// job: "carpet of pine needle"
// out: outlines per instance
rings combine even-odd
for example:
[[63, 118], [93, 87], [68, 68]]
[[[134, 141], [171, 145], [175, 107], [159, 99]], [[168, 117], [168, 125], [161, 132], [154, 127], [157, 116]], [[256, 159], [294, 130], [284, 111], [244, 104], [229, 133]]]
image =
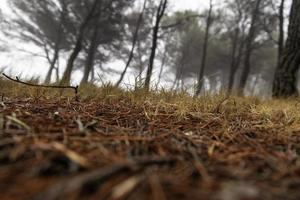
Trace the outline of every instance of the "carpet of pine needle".
[[131, 200], [150, 199], [208, 199], [231, 200], [300, 199], [300, 100], [295, 99], [285, 100], [262, 100], [251, 98], [226, 97], [222, 96], [193, 98], [184, 93], [174, 93], [166, 91], [147, 93], [142, 90], [129, 91], [125, 92], [108, 85], [102, 88], [90, 87], [80, 90], [80, 101], [75, 101], [72, 92], [35, 89], [2, 82], [0, 113], [0, 189], [1, 199], [127, 199]]

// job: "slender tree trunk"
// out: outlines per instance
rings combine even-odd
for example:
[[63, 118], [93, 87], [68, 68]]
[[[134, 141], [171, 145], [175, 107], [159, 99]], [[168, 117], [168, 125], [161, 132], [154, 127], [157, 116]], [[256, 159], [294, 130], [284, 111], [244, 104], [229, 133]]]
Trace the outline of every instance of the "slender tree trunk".
[[[241, 59], [244, 46], [244, 40], [243, 42], [244, 32], [244, 27], [243, 25], [241, 29], [240, 26], [240, 22], [242, 21], [243, 15], [240, 2], [237, 0], [235, 2], [237, 6], [238, 15], [236, 21], [236, 27], [233, 38], [231, 38], [232, 48], [231, 63], [229, 77], [228, 87], [227, 91], [227, 95], [231, 95], [232, 93], [233, 88], [236, 74], [238, 68], [240, 64]], [[241, 32], [242, 30], [242, 34]]]
[[285, 97], [296, 96], [298, 95], [297, 86], [297, 73], [299, 69], [300, 63], [300, 4], [300, 0], [293, 0], [292, 6], [291, 8], [288, 32], [288, 36], [285, 47], [279, 64], [276, 70], [275, 75], [273, 86], [273, 97]]
[[203, 46], [203, 50], [200, 69], [198, 76], [198, 81], [195, 95], [198, 96], [199, 96], [203, 86], [204, 71], [205, 71], [206, 64], [206, 60], [208, 47], [209, 33], [212, 22], [212, 11], [213, 9], [212, 0], [210, 0], [210, 5], [209, 12], [207, 17], [206, 26], [204, 42]]
[[56, 63], [55, 71], [56, 73], [56, 83], [59, 83], [59, 79], [60, 81], [59, 76], [60, 62], [59, 55]]
[[236, 28], [234, 36], [234, 38], [232, 38], [232, 48], [231, 63], [229, 75], [229, 79], [228, 88], [227, 94], [230, 95], [232, 92], [233, 87], [234, 83], [234, 80], [237, 68], [237, 61], [236, 57], [238, 44], [239, 32], [239, 28]]
[[59, 57], [59, 50], [58, 46], [55, 50], [53, 58], [50, 64], [50, 66], [48, 72], [46, 76], [45, 82], [44, 82], [46, 85], [50, 83], [51, 82], [51, 78], [53, 71], [55, 68], [55, 66]]
[[50, 66], [44, 82], [46, 85], [50, 83], [51, 82], [51, 78], [53, 71], [56, 67], [55, 66], [59, 58], [60, 47], [63, 33], [63, 25], [65, 22], [65, 18], [67, 14], [67, 6], [64, 1], [64, 0], [61, 1], [62, 5], [62, 10], [60, 14], [60, 24], [56, 34], [56, 38], [55, 42], [54, 53], [52, 60], [50, 62]]
[[161, 0], [158, 8], [156, 16], [156, 20], [155, 25], [153, 29], [152, 43], [151, 54], [149, 59], [149, 63], [146, 76], [145, 83], [145, 87], [148, 91], [150, 87], [150, 85], [153, 68], [155, 58], [156, 54], [157, 45], [158, 39], [158, 35], [160, 23], [165, 13], [167, 6], [168, 0]]
[[91, 75], [90, 80], [91, 83], [94, 83], [95, 79], [95, 67], [93, 67], [91, 71]]
[[281, 64], [280, 63], [280, 60], [283, 53], [284, 43], [284, 14], [285, 4], [285, 0], [281, 0], [281, 3], [279, 9], [279, 29], [278, 46], [278, 52], [277, 65]]
[[137, 77], [139, 82], [142, 83], [142, 75], [144, 68], [144, 63], [142, 59], [142, 55], [143, 56], [141, 52], [141, 46], [140, 41], [137, 41], [137, 52], [139, 64], [139, 72]]
[[99, 32], [99, 28], [96, 26], [94, 29], [92, 37], [90, 41], [90, 45], [88, 51], [88, 53], [85, 66], [84, 68], [84, 72], [83, 77], [81, 81], [80, 85], [83, 85], [88, 83], [89, 76], [92, 69], [94, 65], [95, 55], [98, 48], [99, 43], [98, 42]]
[[252, 15], [251, 24], [248, 35], [246, 39], [246, 47], [244, 63], [244, 67], [242, 71], [238, 92], [239, 95], [243, 95], [246, 85], [249, 75], [251, 67], [251, 58], [253, 51], [253, 44], [256, 36], [257, 28], [257, 22], [259, 17], [260, 7], [262, 0], [256, 0], [255, 7], [254, 7]]
[[158, 81], [156, 85], [156, 87], [157, 89], [161, 81], [163, 72], [167, 57], [167, 51], [165, 48], [165, 51], [164, 51], [162, 60], [160, 69], [158, 79]]
[[118, 87], [119, 87], [124, 78], [125, 75], [129, 67], [134, 56], [134, 53], [136, 45], [138, 39], [138, 35], [141, 24], [143, 20], [144, 10], [145, 12], [147, 0], [144, 0], [144, 2], [142, 10], [138, 18], [136, 27], [135, 31], [133, 35], [132, 42], [132, 46], [130, 54], [125, 67], [118, 81], [115, 86]]

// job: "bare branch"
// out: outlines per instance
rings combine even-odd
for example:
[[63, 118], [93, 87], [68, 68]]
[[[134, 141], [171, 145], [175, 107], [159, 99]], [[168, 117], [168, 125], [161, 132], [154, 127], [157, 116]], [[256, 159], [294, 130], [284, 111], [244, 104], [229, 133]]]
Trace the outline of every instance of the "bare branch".
[[76, 101], [78, 101], [78, 86], [65, 86], [49, 85], [44, 85], [34, 84], [26, 82], [20, 80], [18, 76], [17, 75], [15, 79], [13, 78], [12, 78], [4, 73], [2, 73], [3, 76], [9, 80], [17, 83], [32, 87], [50, 88], [57, 89], [70, 89], [74, 90], [75, 96]]

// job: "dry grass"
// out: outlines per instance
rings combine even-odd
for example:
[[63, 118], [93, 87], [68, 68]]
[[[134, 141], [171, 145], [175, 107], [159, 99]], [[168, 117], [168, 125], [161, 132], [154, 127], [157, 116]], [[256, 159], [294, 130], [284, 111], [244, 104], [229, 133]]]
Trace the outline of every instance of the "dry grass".
[[80, 88], [80, 102], [74, 101], [72, 92], [36, 89], [20, 86], [1, 80], [1, 91], [5, 97], [1, 104], [0, 125], [0, 185], [1, 199], [160, 199], [220, 199], [225, 200], [254, 199], [300, 199], [300, 157], [300, 105], [298, 99], [261, 101], [257, 98], [242, 98], [234, 97], [226, 98], [222, 95], [211, 97], [192, 98], [186, 92], [176, 93], [168, 91], [152, 92], [148, 93], [141, 89], [130, 91], [123, 91], [108, 84], [100, 88], [91, 85]]

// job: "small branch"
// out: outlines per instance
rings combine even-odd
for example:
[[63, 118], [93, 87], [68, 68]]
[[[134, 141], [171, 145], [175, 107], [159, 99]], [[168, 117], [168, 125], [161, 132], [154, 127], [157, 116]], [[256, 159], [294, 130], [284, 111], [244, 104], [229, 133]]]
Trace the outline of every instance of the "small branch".
[[63, 89], [73, 89], [75, 94], [75, 98], [77, 102], [78, 100], [78, 86], [59, 86], [53, 85], [55, 86], [47, 85], [41, 85], [29, 83], [25, 82], [20, 80], [18, 76], [17, 75], [15, 79], [14, 79], [4, 73], [2, 73], [3, 76], [9, 80], [17, 83], [32, 87], [39, 87], [46, 88]]

